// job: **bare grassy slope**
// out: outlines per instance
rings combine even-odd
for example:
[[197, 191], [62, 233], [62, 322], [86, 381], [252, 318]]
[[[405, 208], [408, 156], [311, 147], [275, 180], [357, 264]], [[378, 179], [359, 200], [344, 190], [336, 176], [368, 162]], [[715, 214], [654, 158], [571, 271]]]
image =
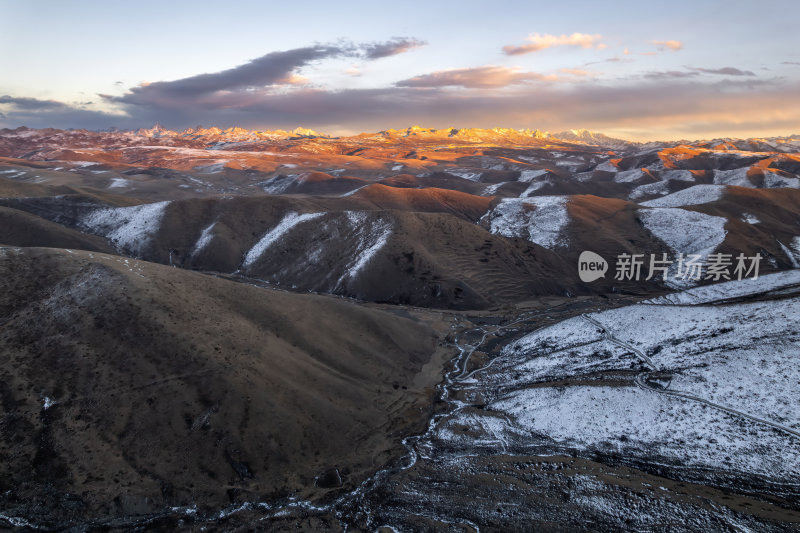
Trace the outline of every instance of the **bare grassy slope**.
[[[217, 508], [242, 500], [260, 500], [292, 494], [319, 495], [327, 489], [315, 487], [315, 477], [336, 468], [345, 486], [355, 484], [397, 452], [399, 433], [421, 424], [433, 385], [439, 378], [443, 348], [437, 348], [437, 334], [425, 323], [331, 298], [271, 291], [160, 265], [96, 253], [47, 249], [0, 248], [0, 397], [2, 404], [0, 443], [0, 503], [7, 513], [54, 525], [64, 525], [70, 517], [96, 518], [151, 513], [168, 506], [184, 505]], [[337, 476], [327, 475], [324, 485], [338, 485]]]
[[65, 248], [72, 248], [113, 253], [112, 249], [104, 238], [79, 232], [75, 230], [19, 210], [0, 207], [0, 244], [16, 246], [43, 246]]

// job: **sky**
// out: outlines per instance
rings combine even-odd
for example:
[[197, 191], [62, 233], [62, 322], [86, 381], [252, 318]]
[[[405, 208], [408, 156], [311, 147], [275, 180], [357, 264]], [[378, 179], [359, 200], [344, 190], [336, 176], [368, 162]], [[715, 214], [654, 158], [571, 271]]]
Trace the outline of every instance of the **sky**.
[[659, 2], [623, 1], [475, 1], [334, 2], [140, 1], [136, 2], [0, 0], [0, 127], [111, 128], [131, 129], [159, 124], [177, 130], [195, 126], [240, 127], [259, 130], [305, 127], [335, 135], [418, 125], [428, 127], [509, 127], [556, 131], [584, 128], [633, 141], [776, 136], [800, 133], [800, 39], [796, 26], [800, 16], [800, 3], [795, 0], [747, 2], [704, 0]]

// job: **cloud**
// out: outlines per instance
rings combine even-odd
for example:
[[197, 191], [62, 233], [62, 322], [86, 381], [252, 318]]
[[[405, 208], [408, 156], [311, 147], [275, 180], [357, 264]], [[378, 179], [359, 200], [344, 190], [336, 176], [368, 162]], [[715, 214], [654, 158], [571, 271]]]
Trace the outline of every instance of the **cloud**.
[[372, 43], [361, 46], [367, 59], [377, 59], [391, 56], [407, 52], [418, 47], [423, 46], [428, 43], [413, 38], [401, 37], [396, 37], [388, 41], [381, 43]]
[[658, 47], [661, 51], [667, 48], [673, 51], [677, 51], [683, 49], [683, 42], [675, 40], [671, 40], [663, 41], [655, 40], [651, 42]]
[[28, 97], [16, 97], [4, 94], [0, 99], [0, 105], [3, 109], [0, 113], [0, 126], [9, 126], [14, 127], [24, 125], [32, 127], [52, 127], [63, 128], [80, 127], [98, 129], [103, 129], [112, 125], [125, 123], [131, 125], [130, 117], [101, 111], [89, 110], [84, 107], [86, 102], [73, 105], [53, 100], [45, 100]]
[[518, 46], [508, 45], [503, 47], [503, 52], [508, 55], [518, 55], [530, 53], [558, 46], [577, 46], [583, 48], [590, 48], [595, 47], [599, 49], [605, 48], [607, 46], [600, 42], [603, 36], [578, 33], [574, 33], [570, 35], [563, 34], [558, 36], [547, 34], [541, 35], [537, 33], [528, 36], [529, 43]]
[[512, 85], [528, 83], [532, 81], [558, 81], [556, 76], [539, 74], [534, 72], [523, 72], [516, 68], [489, 66], [444, 70], [418, 76], [397, 82], [396, 87], [444, 87], [449, 86], [481, 89], [506, 87]]
[[395, 38], [390, 41], [357, 45], [350, 43], [326, 44], [280, 51], [271, 52], [236, 67], [213, 73], [206, 73], [171, 81], [144, 82], [130, 89], [121, 96], [105, 96], [106, 100], [120, 104], [167, 107], [172, 104], [180, 107], [182, 102], [188, 99], [200, 104], [207, 99], [211, 105], [220, 93], [228, 91], [245, 91], [260, 90], [266, 87], [277, 88], [307, 84], [309, 79], [296, 73], [299, 69], [320, 60], [342, 57], [359, 57], [371, 60], [401, 53], [424, 43], [410, 38]]
[[0, 105], [9, 105], [16, 110], [35, 111], [61, 109], [69, 106], [61, 102], [50, 100], [43, 100], [27, 97], [13, 97], [9, 95], [0, 96]]
[[304, 85], [309, 83], [309, 79], [304, 76], [296, 74], [290, 74], [285, 77], [279, 80], [278, 79], [278, 83], [284, 85]]
[[589, 74], [589, 72], [585, 70], [581, 69], [573, 68], [563, 68], [559, 70], [564, 73], [582, 77], [590, 75]]
[[738, 76], [755, 77], [754, 72], [742, 70], [732, 67], [725, 67], [716, 69], [712, 69], [695, 67], [687, 67], [688, 70], [680, 71], [675, 70], [650, 72], [643, 75], [648, 79], [672, 79], [691, 78], [703, 74], [734, 76]]
[[800, 62], [792, 61], [783, 61], [782, 64], [791, 65], [800, 65]]
[[696, 71], [678, 71], [670, 70], [672, 71], [667, 71], [649, 72], [644, 74], [644, 78], [656, 80], [671, 79], [677, 79], [694, 77], [700, 74]]
[[598, 61], [587, 62], [582, 65], [589, 66], [598, 64], [603, 63], [629, 63], [634, 62], [637, 60], [627, 57], [622, 57], [617, 56]]
[[117, 102], [138, 105], [164, 104], [188, 98], [200, 98], [221, 91], [244, 90], [250, 88], [280, 85], [292, 85], [297, 83], [296, 70], [314, 61], [329, 58], [356, 54], [352, 45], [321, 45], [281, 51], [271, 52], [237, 67], [214, 73], [206, 73], [171, 81], [162, 81], [150, 83], [144, 83], [132, 88], [125, 95], [111, 98]]
[[692, 67], [691, 70], [704, 73], [711, 74], [721, 75], [738, 76], [755, 76], [754, 72], [741, 70], [737, 68], [731, 67], [725, 67], [717, 69], [697, 68]]

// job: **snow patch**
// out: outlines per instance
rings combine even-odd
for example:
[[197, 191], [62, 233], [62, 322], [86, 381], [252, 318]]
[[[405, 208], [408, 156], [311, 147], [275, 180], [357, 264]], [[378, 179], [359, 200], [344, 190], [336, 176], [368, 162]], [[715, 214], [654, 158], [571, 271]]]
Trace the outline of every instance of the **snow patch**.
[[280, 221], [277, 226], [265, 234], [247, 253], [243, 263], [242, 268], [247, 268], [257, 261], [271, 245], [298, 225], [311, 220], [321, 217], [325, 213], [311, 213], [299, 214], [295, 212], [291, 212]]
[[549, 249], [567, 245], [567, 239], [564, 231], [569, 221], [566, 205], [567, 201], [567, 196], [539, 196], [530, 198], [510, 198], [504, 199], [492, 210], [487, 215], [491, 232], [508, 237], [521, 237]]
[[615, 173], [614, 180], [617, 183], [631, 183], [637, 181], [646, 175], [642, 169], [632, 169], [630, 170], [623, 171]]
[[728, 219], [678, 208], [667, 207], [661, 208], [642, 209], [638, 212], [643, 224], [647, 230], [666, 244], [674, 251], [680, 253], [706, 255], [713, 252], [723, 241], [727, 233], [724, 227]]
[[113, 178], [108, 186], [108, 188], [120, 188], [129, 187], [130, 185], [130, 181], [126, 179], [122, 178]]
[[755, 188], [751, 181], [747, 177], [747, 173], [750, 167], [743, 167], [738, 169], [728, 170], [715, 170], [713, 181], [716, 184], [732, 185], [751, 188]]
[[729, 281], [696, 287], [676, 293], [657, 297], [641, 303], [653, 305], [701, 305], [768, 292], [788, 286], [800, 284], [800, 270], [788, 270], [764, 275], [759, 275], [758, 279], [746, 279]]
[[545, 180], [531, 183], [529, 187], [524, 191], [520, 194], [520, 198], [526, 198], [531, 196], [535, 192], [543, 188], [547, 185], [553, 184], [549, 179]]
[[211, 164], [195, 166], [194, 169], [201, 172], [205, 174], [211, 174], [218, 173], [224, 171], [225, 167], [229, 160], [218, 160]]
[[661, 179], [664, 181], [669, 181], [673, 180], [678, 181], [683, 181], [690, 182], [695, 181], [694, 175], [688, 170], [676, 170], [674, 169], [661, 172]]
[[346, 215], [349, 224], [353, 229], [358, 240], [354, 254], [354, 258], [346, 267], [344, 273], [337, 282], [336, 289], [347, 279], [355, 279], [364, 268], [386, 244], [392, 233], [392, 224], [380, 219], [368, 224], [369, 213], [365, 212], [347, 211]]
[[363, 185], [365, 186], [358, 187], [350, 191], [344, 193], [339, 196], [341, 197], [346, 197], [354, 195], [357, 192], [366, 187], [367, 187], [367, 185]]
[[719, 185], [709, 185], [696, 185], [668, 195], [652, 200], [640, 203], [641, 206], [656, 207], [675, 207], [704, 204], [719, 200], [722, 196], [727, 186]]
[[213, 234], [212, 231], [215, 226], [216, 222], [214, 222], [202, 230], [201, 234], [194, 246], [192, 250], [191, 255], [193, 257], [199, 253], [210, 243], [213, 238]]
[[764, 172], [764, 186], [767, 188], [800, 188], [800, 179], [794, 177], [788, 178], [773, 172]]
[[637, 187], [629, 194], [629, 200], [635, 201], [643, 197], [655, 195], [665, 195], [669, 193], [669, 181], [659, 181], [661, 182], [648, 183]]
[[479, 182], [482, 174], [483, 173], [477, 172], [457, 171], [449, 170], [448, 169], [447, 173], [465, 179], [475, 182]]
[[595, 170], [598, 171], [613, 172], [615, 173], [619, 171], [618, 167], [610, 161], [606, 161], [595, 167]]
[[481, 196], [491, 196], [495, 194], [499, 188], [506, 184], [508, 182], [501, 182], [496, 184], [490, 185], [485, 188], [481, 194]]
[[779, 240], [777, 241], [781, 248], [784, 253], [789, 260], [793, 268], [800, 268], [800, 249], [800, 244], [798, 241], [798, 237], [795, 237], [791, 243], [794, 250], [788, 247], [783, 243]]
[[541, 169], [537, 170], [522, 170], [520, 176], [517, 181], [522, 182], [530, 182], [536, 178], [548, 174], [548, 171], [545, 169]]
[[756, 224], [760, 223], [760, 221], [755, 215], [748, 213], [743, 213], [741, 220], [746, 223], [751, 224]]
[[[651, 464], [655, 459], [680, 468], [698, 467], [733, 473], [748, 473], [795, 483], [800, 479], [800, 441], [784, 429], [778, 432], [772, 424], [796, 430], [800, 427], [798, 411], [800, 367], [788, 363], [800, 339], [800, 332], [792, 319], [800, 313], [800, 298], [785, 299], [777, 306], [770, 300], [724, 305], [703, 305], [734, 294], [756, 294], [767, 290], [797, 287], [800, 272], [790, 271], [748, 280], [701, 287], [673, 296], [676, 302], [697, 304], [692, 306], [638, 304], [591, 315], [598, 324], [576, 317], [532, 332], [505, 347], [499, 356], [455, 385], [461, 398], [480, 398], [480, 410], [465, 406], [439, 425], [435, 436], [458, 448], [474, 453], [478, 444], [495, 454], [499, 444], [504, 448], [524, 450], [526, 446], [547, 443], [555, 450], [577, 449], [578, 454], [608, 453]], [[586, 376], [590, 379], [605, 370], [644, 371], [633, 357], [632, 348], [651, 356], [654, 365], [672, 378], [660, 382], [661, 387], [637, 387], [635, 383], [609, 386], [596, 379], [592, 385], [553, 383], [567, 377]], [[758, 419], [752, 420], [703, 402], [734, 409]], [[691, 394], [695, 399], [658, 392]], [[470, 435], [458, 430], [465, 425], [472, 429]]]
[[[639, 216], [644, 226], [649, 232], [669, 246], [673, 252], [688, 255], [700, 255], [704, 261], [724, 240], [727, 233], [724, 227], [728, 219], [722, 217], [718, 217], [679, 208], [666, 207], [639, 210]], [[675, 261], [669, 268], [667, 275], [667, 285], [677, 288], [689, 287], [696, 284], [696, 280], [689, 280], [681, 279], [677, 276], [679, 264]]]
[[279, 194], [285, 191], [290, 186], [295, 183], [299, 175], [295, 174], [291, 174], [289, 175], [279, 175], [259, 184], [266, 193], [271, 194]]
[[124, 250], [137, 256], [141, 255], [152, 237], [156, 234], [160, 227], [166, 208], [170, 204], [170, 200], [154, 203], [128, 207], [98, 209], [88, 214], [79, 222], [79, 226], [93, 233], [102, 235], [111, 241], [118, 250]]

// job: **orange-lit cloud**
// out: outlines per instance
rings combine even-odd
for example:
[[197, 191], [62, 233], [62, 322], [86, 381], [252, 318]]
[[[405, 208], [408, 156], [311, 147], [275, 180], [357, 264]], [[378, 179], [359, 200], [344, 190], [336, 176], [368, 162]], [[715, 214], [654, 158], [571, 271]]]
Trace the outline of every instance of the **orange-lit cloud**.
[[309, 79], [307, 77], [293, 73], [292, 73], [275, 81], [276, 84], [291, 85], [303, 85], [309, 83]]
[[517, 68], [490, 65], [480, 67], [444, 70], [418, 76], [397, 82], [396, 87], [445, 87], [449, 86], [469, 88], [498, 88], [527, 83], [534, 81], [558, 81], [558, 77], [554, 75], [545, 75], [533, 72], [524, 72]]
[[590, 75], [589, 74], [589, 72], [585, 70], [581, 69], [573, 68], [563, 68], [559, 70], [564, 73], [582, 77]]
[[683, 47], [683, 42], [675, 40], [671, 40], [663, 41], [655, 40], [651, 43], [660, 47], [661, 51], [666, 48], [675, 51], [681, 50]]
[[601, 42], [602, 36], [579, 33], [574, 33], [570, 35], [563, 34], [559, 36], [547, 34], [542, 35], [537, 33], [528, 36], [527, 43], [519, 46], [509, 45], [503, 47], [504, 53], [508, 55], [518, 55], [530, 53], [558, 46], [575, 46], [583, 48], [596, 48], [601, 49], [607, 46]]

